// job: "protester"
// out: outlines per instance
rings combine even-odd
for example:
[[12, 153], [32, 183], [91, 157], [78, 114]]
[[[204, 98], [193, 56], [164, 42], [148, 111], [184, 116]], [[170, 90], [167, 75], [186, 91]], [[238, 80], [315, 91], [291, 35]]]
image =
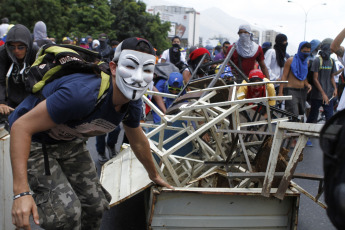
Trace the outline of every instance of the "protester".
[[166, 50], [162, 53], [161, 59], [161, 63], [168, 62], [172, 63], [177, 67], [180, 69], [183, 68], [183, 64], [187, 63], [186, 62], [185, 55], [187, 54], [184, 52], [182, 52], [182, 49], [180, 45], [181, 43], [180, 37], [176, 36], [172, 38], [172, 47]]
[[220, 60], [225, 59], [227, 51], [228, 47], [229, 49], [230, 43], [229, 41], [224, 41], [226, 42], [223, 42], [222, 48], [221, 52], [220, 52], [215, 56], [214, 61], [216, 61]]
[[[239, 39], [235, 42], [236, 46], [236, 49], [231, 57], [231, 59], [235, 64], [237, 66], [248, 76], [250, 71], [255, 68], [256, 61], [260, 67], [266, 78], [270, 79], [269, 73], [264, 61], [264, 54], [262, 49], [259, 45], [252, 41], [253, 35], [251, 31], [251, 27], [248, 25], [240, 25], [238, 31]], [[229, 52], [233, 45], [231, 45], [228, 50]]]
[[[29, 228], [29, 217], [32, 212], [35, 223], [46, 229], [99, 229], [103, 212], [109, 208], [110, 196], [100, 184], [95, 167], [86, 146], [84, 138], [105, 133], [113, 130], [122, 122], [132, 149], [138, 159], [144, 166], [151, 180], [161, 186], [173, 188], [160, 177], [154, 165], [149, 143], [140, 126], [141, 106], [141, 99], [153, 77], [155, 59], [153, 47], [148, 41], [140, 38], [130, 38], [123, 41], [117, 49], [113, 59], [109, 64], [111, 72], [110, 87], [104, 102], [96, 111], [91, 114], [98, 96], [101, 79], [97, 74], [90, 74], [78, 73], [57, 79], [44, 86], [42, 93], [44, 98], [31, 95], [10, 115], [11, 135], [11, 160], [13, 172], [13, 186], [14, 198], [12, 211], [13, 215], [13, 224], [20, 228]], [[44, 157], [41, 141], [44, 141], [49, 160], [51, 175], [45, 176]], [[30, 193], [30, 189], [35, 193], [33, 198]]]
[[100, 45], [100, 42], [96, 39], [92, 41], [92, 50], [96, 51], [98, 46]]
[[272, 48], [272, 43], [270, 42], [264, 42], [262, 45], [262, 49], [264, 53], [264, 56], [268, 50]]
[[296, 115], [304, 115], [305, 111], [305, 105], [307, 93], [311, 91], [312, 87], [307, 80], [308, 67], [307, 58], [310, 54], [310, 43], [305, 41], [300, 43], [297, 54], [287, 60], [285, 64], [282, 77], [282, 81], [288, 81], [287, 85], [283, 84], [280, 84], [279, 91], [279, 96], [283, 96], [292, 95], [292, 100], [285, 100], [285, 110], [292, 113]]
[[[188, 63], [189, 67], [184, 70], [183, 73], [183, 78], [185, 83], [188, 83], [192, 76], [192, 73], [196, 68], [204, 55], [206, 55], [205, 60], [204, 58], [203, 64], [204, 64], [211, 61], [211, 59], [210, 52], [205, 48], [199, 48], [190, 53]], [[194, 77], [202, 77], [206, 74], [207, 74], [209, 67], [204, 67], [206, 68], [199, 68], [197, 71], [197, 76]]]
[[112, 53], [112, 49], [108, 44], [108, 38], [106, 34], [105, 33], [101, 33], [103, 34], [100, 34], [98, 39], [100, 44], [95, 49], [95, 51], [99, 52], [100, 56], [101, 56], [103, 61], [109, 62], [112, 58], [112, 55], [114, 55], [113, 51]]
[[[286, 51], [288, 43], [287, 40], [287, 36], [284, 34], [278, 34], [275, 39], [275, 44], [273, 49], [270, 49], [266, 52], [265, 57], [265, 63], [267, 67], [269, 73], [270, 79], [270, 81], [277, 81], [281, 80], [286, 59]], [[280, 84], [276, 84], [275, 87], [276, 92], [278, 95], [279, 85]]]
[[[238, 98], [239, 99], [246, 99], [255, 98], [266, 97], [266, 86], [267, 88], [268, 96], [271, 97], [277, 96], [275, 91], [274, 86], [272, 83], [271, 83], [264, 85], [264, 84], [248, 86], [240, 86], [237, 92]], [[249, 83], [260, 82], [269, 82], [269, 81], [264, 75], [261, 70], [257, 69], [255, 69], [250, 71], [248, 79], [249, 79]], [[277, 102], [274, 100], [269, 100], [268, 103], [270, 106], [274, 106]], [[259, 108], [259, 110], [262, 114], [266, 114], [266, 110], [261, 108]], [[242, 83], [243, 84], [247, 83], [244, 79]]]
[[89, 49], [88, 42], [87, 44], [87, 39], [85, 38], [81, 38], [80, 41], [80, 47], [87, 49]]
[[0, 26], [0, 39], [7, 33], [9, 25], [9, 21], [8, 18], [4, 17], [6, 18], [2, 18], [1, 20], [2, 24]]
[[313, 73], [314, 86], [311, 92], [311, 109], [307, 121], [309, 123], [316, 123], [319, 113], [319, 109], [321, 105], [323, 108], [326, 120], [327, 122], [333, 115], [333, 106], [334, 100], [331, 99], [337, 96], [337, 89], [334, 77], [336, 70], [335, 62], [330, 56], [332, 52], [330, 48], [330, 41], [324, 40], [321, 44], [320, 56], [314, 59], [311, 69]]
[[92, 36], [88, 35], [85, 37], [87, 41], [87, 45], [88, 45], [90, 50], [94, 49], [92, 48], [93, 40]]
[[[162, 78], [156, 82], [155, 86], [156, 88], [159, 92], [172, 94], [176, 95], [180, 93], [184, 86], [183, 81], [183, 77], [181, 73], [177, 72], [172, 72], [167, 80]], [[171, 105], [174, 100], [173, 98], [164, 97], [163, 99], [164, 103], [163, 106], [159, 105], [158, 106], [162, 111], [165, 115], [167, 108]], [[157, 114], [153, 111], [152, 110], [153, 121], [155, 124], [160, 123], [161, 119], [158, 114]], [[157, 99], [157, 97], [154, 98]]]
[[18, 24], [11, 28], [7, 35], [6, 44], [0, 47], [0, 113], [6, 115], [8, 114], [21, 103], [28, 94], [25, 89], [25, 70], [31, 66], [34, 63], [38, 47], [33, 44], [31, 33], [26, 27], [20, 24]]
[[39, 21], [35, 24], [33, 33], [34, 35], [34, 44], [35, 44], [39, 47], [41, 47], [46, 44], [50, 44], [54, 43], [47, 37], [47, 30], [46, 25], [43, 21]]

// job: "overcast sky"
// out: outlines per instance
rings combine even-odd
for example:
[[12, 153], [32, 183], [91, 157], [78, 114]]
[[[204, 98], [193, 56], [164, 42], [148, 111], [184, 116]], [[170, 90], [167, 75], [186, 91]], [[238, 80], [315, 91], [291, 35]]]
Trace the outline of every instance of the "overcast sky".
[[[294, 0], [290, 3], [286, 0], [198, 0], [172, 0], [172, 4], [187, 7], [192, 7], [199, 12], [211, 7], [217, 7], [228, 13], [231, 16], [244, 19], [253, 25], [257, 25], [263, 28], [272, 29], [286, 34], [290, 43], [297, 47], [300, 42], [304, 40], [304, 32], [305, 18], [307, 18], [306, 36], [305, 40], [310, 41], [313, 39], [317, 39], [321, 41], [325, 38], [334, 38], [345, 26], [345, 0]], [[155, 1], [143, 0], [148, 4]], [[162, 5], [166, 1], [157, 1]], [[321, 4], [326, 3], [326, 5]]]

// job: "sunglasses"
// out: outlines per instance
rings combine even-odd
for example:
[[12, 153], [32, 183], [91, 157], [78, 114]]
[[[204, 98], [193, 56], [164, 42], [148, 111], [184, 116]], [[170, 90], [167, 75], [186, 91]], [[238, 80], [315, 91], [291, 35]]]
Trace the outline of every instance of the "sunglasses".
[[180, 92], [182, 90], [182, 86], [181, 88], [171, 87], [169, 85], [168, 89], [171, 93], [173, 91]]
[[10, 45], [8, 46], [11, 51], [14, 51], [15, 49], [22, 50], [23, 50], [27, 47], [25, 45], [13, 46], [15, 45]]

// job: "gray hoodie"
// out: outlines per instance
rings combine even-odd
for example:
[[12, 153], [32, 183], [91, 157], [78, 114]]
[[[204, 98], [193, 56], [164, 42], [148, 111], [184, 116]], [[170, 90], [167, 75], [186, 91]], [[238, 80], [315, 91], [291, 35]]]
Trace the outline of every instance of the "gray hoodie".
[[[24, 25], [18, 24], [10, 29], [8, 33], [5, 45], [0, 47], [0, 104], [7, 104], [12, 107], [16, 107], [28, 94], [25, 90], [25, 83], [24, 85], [25, 77], [25, 69], [27, 69], [34, 63], [38, 47], [33, 45], [32, 37], [30, 32]], [[9, 48], [9, 44], [12, 42], [20, 42], [24, 43], [27, 47], [27, 51], [23, 61], [18, 61], [11, 50]], [[8, 77], [8, 85], [6, 88], [6, 80]]]
[[34, 45], [35, 43], [38, 47], [42, 47], [43, 45], [52, 43], [52, 41], [48, 39], [47, 34], [47, 29], [45, 23], [43, 21], [39, 21], [35, 24], [34, 29]]

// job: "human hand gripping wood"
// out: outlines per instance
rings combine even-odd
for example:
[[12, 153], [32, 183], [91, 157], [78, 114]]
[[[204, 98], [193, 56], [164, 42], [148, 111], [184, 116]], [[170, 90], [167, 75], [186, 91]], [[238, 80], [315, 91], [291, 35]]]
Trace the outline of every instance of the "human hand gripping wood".
[[24, 196], [14, 200], [13, 202], [12, 209], [12, 222], [17, 228], [21, 228], [25, 230], [31, 230], [29, 216], [30, 218], [31, 212], [32, 213], [34, 221], [38, 226], [39, 224], [39, 216], [37, 211], [37, 207], [34, 201], [33, 197], [28, 195], [29, 196]]

